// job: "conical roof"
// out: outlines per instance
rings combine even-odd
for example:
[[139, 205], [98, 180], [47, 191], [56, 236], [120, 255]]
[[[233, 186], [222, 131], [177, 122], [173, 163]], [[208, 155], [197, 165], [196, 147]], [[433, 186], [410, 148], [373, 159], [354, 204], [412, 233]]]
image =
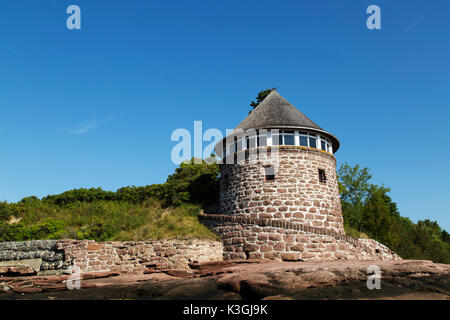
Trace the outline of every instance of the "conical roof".
[[[333, 153], [337, 151], [340, 145], [339, 141], [335, 136], [324, 130], [296, 108], [285, 99], [276, 91], [272, 90], [270, 94], [243, 120], [227, 138], [231, 138], [235, 135], [239, 135], [243, 131], [251, 129], [301, 129], [322, 134], [331, 140], [333, 147]], [[221, 148], [217, 148], [221, 143], [220, 141], [216, 146], [215, 150], [217, 155], [221, 156], [222, 152]]]
[[316, 124], [291, 104], [274, 90], [235, 128], [244, 130], [251, 129], [282, 127], [309, 128], [314, 129], [323, 130]]

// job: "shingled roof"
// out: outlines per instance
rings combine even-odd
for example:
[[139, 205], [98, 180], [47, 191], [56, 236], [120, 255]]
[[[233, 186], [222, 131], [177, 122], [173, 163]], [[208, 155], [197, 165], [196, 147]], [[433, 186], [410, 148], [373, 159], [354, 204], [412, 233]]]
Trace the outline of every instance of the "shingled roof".
[[[296, 108], [280, 95], [277, 91], [273, 90], [235, 129], [229, 137], [239, 134], [240, 131], [245, 131], [251, 129], [301, 129], [322, 134], [331, 140], [333, 147], [333, 153], [338, 150], [340, 145], [339, 141], [335, 136], [324, 130]], [[220, 156], [222, 152], [220, 148], [215, 150]], [[216, 146], [217, 147], [219, 145], [220, 141]]]
[[274, 90], [235, 128], [244, 130], [251, 129], [282, 127], [309, 128], [314, 129], [323, 130], [310, 119], [292, 105]]

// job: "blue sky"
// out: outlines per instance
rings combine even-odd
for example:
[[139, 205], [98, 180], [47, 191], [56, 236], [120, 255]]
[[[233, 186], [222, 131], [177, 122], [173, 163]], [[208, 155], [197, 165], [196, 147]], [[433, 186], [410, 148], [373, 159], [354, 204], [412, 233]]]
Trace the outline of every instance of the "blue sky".
[[[450, 119], [450, 1], [245, 1], [114, 1], [56, 0], [34, 1], [17, 0], [0, 2], [0, 199], [14, 202], [29, 195], [44, 196], [75, 188], [100, 187], [109, 191], [128, 185], [144, 185], [163, 182], [176, 166], [170, 161], [170, 152], [175, 143], [170, 141], [172, 130], [179, 128], [193, 129], [193, 120], [202, 120], [204, 128], [233, 129], [249, 112], [249, 103], [261, 89], [278, 86], [278, 92], [323, 128], [335, 134], [341, 141], [341, 148], [336, 154], [339, 165], [345, 161], [371, 168], [375, 182], [392, 188], [391, 196], [398, 204], [402, 215], [413, 219], [433, 219], [450, 231], [450, 136], [448, 123]], [[82, 30], [66, 29], [66, 7], [75, 3], [81, 8]], [[367, 30], [365, 9], [373, 3], [381, 7], [381, 30]]]

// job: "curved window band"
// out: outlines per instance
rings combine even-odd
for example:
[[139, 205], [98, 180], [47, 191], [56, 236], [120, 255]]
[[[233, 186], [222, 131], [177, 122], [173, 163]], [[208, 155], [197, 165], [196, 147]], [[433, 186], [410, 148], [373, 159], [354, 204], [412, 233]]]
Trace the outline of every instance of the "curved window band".
[[[314, 134], [303, 132], [299, 134], [293, 131], [287, 131], [280, 130], [276, 131], [272, 131], [270, 135], [268, 130], [266, 134], [259, 133], [255, 136], [245, 136], [245, 138], [240, 137], [233, 141], [233, 145], [231, 148], [234, 152], [256, 147], [267, 146], [284, 145], [301, 146], [319, 149], [332, 153], [331, 142], [322, 136]], [[242, 143], [236, 141], [240, 139]]]

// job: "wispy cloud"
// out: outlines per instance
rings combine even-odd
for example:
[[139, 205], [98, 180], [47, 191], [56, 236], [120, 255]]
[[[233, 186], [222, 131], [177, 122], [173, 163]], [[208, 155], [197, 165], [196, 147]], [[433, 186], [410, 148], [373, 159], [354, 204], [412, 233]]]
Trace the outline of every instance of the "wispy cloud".
[[69, 132], [72, 134], [77, 135], [84, 134], [95, 129], [96, 128], [100, 125], [107, 122], [111, 121], [113, 118], [111, 118], [113, 117], [101, 120], [97, 120], [95, 119], [84, 122], [76, 126], [77, 127]]
[[424, 16], [422, 16], [412, 22], [410, 25], [409, 24], [405, 30], [407, 32], [411, 31], [413, 29], [418, 25], [423, 22], [424, 18]]

